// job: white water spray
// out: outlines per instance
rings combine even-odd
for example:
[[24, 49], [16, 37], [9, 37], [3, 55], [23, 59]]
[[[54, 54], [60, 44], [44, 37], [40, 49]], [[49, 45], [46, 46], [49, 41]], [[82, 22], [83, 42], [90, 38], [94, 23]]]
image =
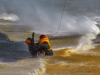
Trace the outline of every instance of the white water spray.
[[[56, 1], [50, 0], [51, 1], [41, 0], [43, 1], [39, 0], [27, 0], [29, 1], [25, 0], [10, 0], [10, 3], [6, 3], [8, 2], [5, 0], [2, 5], [2, 11], [5, 13], [0, 13], [3, 16], [0, 16], [0, 19], [8, 20], [12, 21], [16, 21], [18, 22], [13, 22], [13, 25], [29, 25], [27, 26], [33, 29], [30, 31], [33, 31], [37, 33], [44, 34], [48, 34], [52, 35], [55, 34], [57, 36], [66, 36], [80, 34], [86, 34], [94, 32], [96, 27], [95, 26], [95, 25], [91, 23], [88, 17], [85, 16], [87, 15], [80, 13], [80, 14], [76, 12], [73, 14], [77, 14], [75, 15], [74, 15], [68, 12], [72, 12], [74, 10], [70, 11], [68, 9], [72, 8], [70, 9], [72, 9], [73, 6], [70, 7], [68, 4], [67, 6], [67, 2], [66, 2], [61, 23], [60, 28], [59, 27], [59, 22], [60, 22], [63, 9], [65, 0], [59, 1], [61, 0]], [[12, 14], [8, 14], [9, 11]], [[76, 8], [76, 9], [77, 10], [79, 7]], [[57, 34], [54, 33], [57, 32]], [[86, 6], [88, 7], [87, 4]], [[67, 7], [69, 6], [69, 8]]]
[[9, 21], [18, 21], [19, 19], [19, 17], [17, 15], [4, 13], [0, 15], [0, 19], [2, 20]]

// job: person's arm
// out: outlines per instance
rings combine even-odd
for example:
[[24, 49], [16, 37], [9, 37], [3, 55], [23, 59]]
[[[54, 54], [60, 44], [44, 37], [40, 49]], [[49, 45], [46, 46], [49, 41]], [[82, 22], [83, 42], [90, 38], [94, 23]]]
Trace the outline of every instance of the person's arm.
[[33, 31], [32, 36], [32, 44], [34, 44], [34, 35], [35, 33]]

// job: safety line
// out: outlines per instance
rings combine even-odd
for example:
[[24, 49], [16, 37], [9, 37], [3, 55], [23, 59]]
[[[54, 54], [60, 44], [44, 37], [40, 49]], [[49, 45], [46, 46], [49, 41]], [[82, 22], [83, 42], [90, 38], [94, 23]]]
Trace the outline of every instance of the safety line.
[[60, 21], [59, 26], [57, 30], [54, 34], [54, 35], [57, 34], [60, 28], [62, 19], [64, 12], [66, 4], [66, 0], [65, 0], [63, 10]]

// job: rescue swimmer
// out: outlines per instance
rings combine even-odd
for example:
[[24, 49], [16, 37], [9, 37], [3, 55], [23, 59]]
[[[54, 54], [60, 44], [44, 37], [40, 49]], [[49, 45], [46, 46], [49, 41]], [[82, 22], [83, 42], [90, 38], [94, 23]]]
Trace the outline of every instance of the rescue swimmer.
[[46, 56], [52, 56], [53, 54], [52, 48], [50, 44], [50, 42], [47, 36], [45, 35], [40, 35], [40, 37], [37, 43], [34, 43], [34, 33], [35, 35], [34, 31], [32, 34], [32, 38], [27, 38], [25, 41], [25, 42], [28, 46], [29, 51], [33, 57], [36, 57], [40, 55], [38, 54], [44, 54]]

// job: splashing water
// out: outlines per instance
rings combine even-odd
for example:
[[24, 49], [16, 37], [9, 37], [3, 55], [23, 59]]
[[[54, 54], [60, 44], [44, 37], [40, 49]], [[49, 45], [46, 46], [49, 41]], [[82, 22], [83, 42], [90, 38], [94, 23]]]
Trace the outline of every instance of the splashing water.
[[[13, 22], [13, 25], [28, 25], [31, 29], [32, 27], [31, 31], [33, 31], [37, 33], [43, 34], [47, 34], [59, 36], [66, 36], [80, 34], [86, 34], [90, 33], [89, 34], [93, 32], [98, 31], [98, 29], [92, 22], [88, 16], [82, 13], [78, 14], [77, 12], [73, 13], [77, 15], [72, 15], [72, 13], [68, 13], [74, 11], [74, 10], [71, 11], [70, 9], [69, 12], [67, 6], [70, 6], [66, 4], [65, 4], [65, 0], [60, 1], [60, 0], [56, 1], [58, 2], [52, 0], [50, 1], [42, 0], [44, 1], [39, 0], [35, 1], [37, 0], [30, 1], [32, 0], [26, 1], [28, 0], [20, 0], [22, 1], [18, 0], [17, 1], [15, 0], [10, 0], [10, 4], [9, 2], [8, 4], [6, 0], [5, 1], [1, 1], [2, 5], [2, 9], [3, 13], [1, 11], [0, 15], [1, 13], [0, 19], [13, 21], [17, 21], [18, 22]], [[64, 12], [62, 17], [62, 21], [61, 19], [61, 16], [63, 11], [64, 3], [65, 5], [65, 7]], [[60, 19], [61, 21], [60, 29], [59, 27]], [[72, 9], [74, 5], [70, 7]], [[86, 7], [88, 7], [87, 4]], [[81, 7], [80, 7], [80, 8], [84, 9]], [[92, 15], [91, 12], [90, 14]], [[86, 8], [85, 10], [87, 10]], [[82, 11], [81, 9], [80, 11]], [[77, 8], [78, 10], [78, 7]], [[11, 14], [8, 14], [9, 13]]]
[[28, 75], [43, 75], [45, 72], [46, 71], [45, 66], [43, 60], [44, 59], [40, 59], [40, 67], [39, 68], [34, 70], [34, 71], [29, 73]]
[[80, 40], [79, 41], [77, 46], [76, 47], [76, 48], [71, 49], [69, 52], [77, 53], [82, 54], [80, 53], [85, 54], [95, 54], [90, 50], [96, 47], [95, 46], [95, 45], [92, 40], [96, 39], [97, 35], [98, 34], [94, 34], [93, 33], [89, 34], [81, 36]]
[[[88, 14], [85, 13], [87, 12], [81, 12], [88, 10], [86, 7], [90, 7], [86, 3], [84, 8], [81, 2], [77, 3], [79, 4], [78, 8], [76, 5], [76, 11], [74, 10], [73, 9], [75, 5], [69, 5], [67, 4], [71, 2], [69, 1], [68, 1], [65, 3], [65, 0], [59, 1], [61, 0], [56, 1], [50, 0], [52, 1], [40, 0], [28, 0], [30, 1], [24, 0], [12, 0], [14, 1], [10, 0], [9, 4], [8, 2], [7, 4], [7, 0], [3, 1], [3, 0], [0, 2], [2, 7], [0, 14], [0, 19], [6, 20], [11, 22], [4, 22], [3, 23], [7, 24], [5, 23], [16, 25], [26, 25], [30, 28], [32, 28], [28, 31], [30, 31], [41, 34], [47, 34], [55, 36], [64, 36], [83, 35], [81, 39], [80, 38], [78, 46], [77, 48], [78, 50], [83, 48], [83, 50], [87, 49], [89, 48], [83, 46], [88, 46], [86, 45], [88, 42], [88, 45], [93, 44], [91, 40], [96, 38], [99, 33], [100, 32], [98, 27], [93, 23], [96, 21], [92, 19], [96, 16], [98, 16], [94, 13], [88, 12]], [[95, 38], [90, 38], [90, 35], [94, 37], [96, 37]], [[61, 23], [59, 26], [60, 21], [61, 19]], [[94, 16], [90, 17], [88, 17], [92, 15]], [[65, 4], [65, 8], [64, 8], [64, 4]], [[15, 29], [17, 29], [16, 27], [15, 25]], [[77, 12], [80, 11], [80, 13]], [[63, 12], [63, 16], [62, 13], [62, 11]], [[73, 10], [68, 10], [71, 9]], [[81, 9], [83, 10], [78, 10]], [[62, 20], [61, 18], [62, 15]], [[2, 23], [2, 21], [0, 22], [1, 23]], [[84, 4], [84, 1], [83, 2]], [[95, 4], [94, 5], [95, 7]], [[96, 15], [93, 15], [94, 14]], [[14, 21], [16, 22], [13, 22]]]
[[[100, 0], [66, 0], [66, 4], [64, 0], [0, 0], [0, 32], [1, 30], [0, 37], [0, 48], [1, 46], [0, 53], [0, 75], [15, 75], [13, 74], [20, 75], [67, 75], [65, 74], [72, 75], [78, 74], [87, 75], [94, 73], [93, 69], [94, 70], [97, 69], [96, 73], [96, 75], [98, 71], [99, 73], [98, 75], [100, 75], [100, 64], [99, 65], [100, 59], [99, 61], [100, 55], [100, 46], [96, 47], [93, 41], [92, 42], [93, 39], [97, 39], [97, 36], [100, 32], [99, 28], [100, 20]], [[33, 30], [36, 34], [36, 40], [34, 41], [37, 41], [38, 37], [37, 33], [42, 34], [46, 34], [51, 35], [50, 38], [51, 43], [53, 47], [52, 47], [54, 52], [54, 56], [50, 57], [40, 57], [40, 59], [36, 58], [30, 58], [31, 56], [25, 43], [23, 43], [25, 39], [29, 36], [31, 36], [31, 32], [33, 32]], [[65, 9], [64, 7], [64, 3], [65, 5]], [[60, 21], [61, 19], [61, 23], [60, 25]], [[94, 50], [90, 50], [93, 49], [94, 47]], [[63, 13], [63, 15], [62, 15], [62, 11]], [[62, 20], [61, 17], [61, 15], [62, 16]], [[58, 38], [53, 38], [56, 37]], [[100, 41], [96, 41], [99, 42], [100, 42]], [[91, 56], [94, 55], [96, 56]]]
[[0, 18], [1, 20], [14, 21], [18, 21], [19, 19], [19, 17], [13, 14], [9, 14], [6, 13], [2, 14], [1, 13]]

